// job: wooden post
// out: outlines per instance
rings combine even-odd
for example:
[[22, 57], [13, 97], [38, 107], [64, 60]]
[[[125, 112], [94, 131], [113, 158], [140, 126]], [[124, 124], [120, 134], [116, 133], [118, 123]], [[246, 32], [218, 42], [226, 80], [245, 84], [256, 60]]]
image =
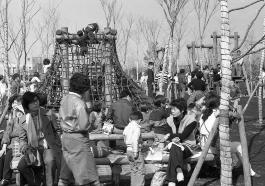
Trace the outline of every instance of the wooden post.
[[206, 157], [212, 141], [214, 137], [218, 127], [219, 123], [219, 118], [216, 118], [216, 119], [213, 126], [211, 131], [210, 132], [207, 142], [203, 150], [201, 155], [200, 156], [195, 168], [189, 181], [188, 186], [192, 186], [194, 185], [198, 175], [200, 171], [204, 161]]
[[109, 108], [112, 102], [112, 73], [111, 64], [110, 57], [111, 59], [110, 42], [109, 44], [108, 42], [103, 45], [103, 56], [102, 56], [104, 61], [103, 64], [105, 64], [105, 96], [105, 103], [108, 108]]
[[217, 39], [217, 34], [215, 31], [213, 34], [213, 49], [214, 61], [214, 65], [218, 64], [218, 54]]
[[251, 186], [250, 168], [249, 158], [248, 153], [248, 146], [246, 136], [244, 121], [244, 119], [242, 111], [242, 106], [240, 105], [238, 105], [238, 109], [237, 109], [241, 116], [241, 120], [238, 127], [239, 127], [240, 138], [241, 142], [242, 150], [243, 168], [244, 172], [244, 178], [245, 186]]
[[194, 70], [195, 60], [196, 60], [195, 47], [195, 42], [192, 42], [192, 49], [191, 47], [192, 57], [191, 70], [192, 72]]
[[239, 45], [239, 37], [238, 32], [234, 32], [234, 49], [237, 49]]
[[243, 62], [242, 65], [243, 74], [245, 78], [246, 87], [247, 87], [248, 96], [250, 96], [251, 93], [248, 79], [246, 70]]
[[[63, 55], [62, 68], [62, 83], [63, 95], [66, 96], [64, 95], [68, 94], [69, 90], [69, 60], [68, 47], [68, 43], [66, 42], [62, 44], [62, 52], [63, 50], [62, 55]], [[64, 27], [60, 29], [67, 34], [67, 38], [68, 36], [68, 27]]]

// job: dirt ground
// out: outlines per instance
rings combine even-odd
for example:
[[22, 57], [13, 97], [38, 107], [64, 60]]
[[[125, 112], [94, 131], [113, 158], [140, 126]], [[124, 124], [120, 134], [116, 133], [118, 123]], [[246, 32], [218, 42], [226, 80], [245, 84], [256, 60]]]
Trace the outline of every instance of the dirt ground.
[[[253, 168], [257, 173], [261, 175], [261, 177], [259, 178], [252, 178], [252, 185], [255, 186], [264, 186], [265, 184], [265, 125], [260, 126], [257, 121], [250, 121], [246, 123], [245, 124], [246, 129], [248, 144], [249, 156], [251, 164]], [[220, 185], [220, 181], [218, 177], [210, 177], [206, 178], [199, 178], [196, 183], [196, 186], [218, 186]], [[244, 184], [243, 170], [239, 168], [239, 169], [233, 171], [233, 182], [235, 186], [243, 186]], [[231, 132], [231, 137], [232, 141], [240, 141], [239, 132], [238, 133], [238, 128], [237, 126], [233, 126]]]

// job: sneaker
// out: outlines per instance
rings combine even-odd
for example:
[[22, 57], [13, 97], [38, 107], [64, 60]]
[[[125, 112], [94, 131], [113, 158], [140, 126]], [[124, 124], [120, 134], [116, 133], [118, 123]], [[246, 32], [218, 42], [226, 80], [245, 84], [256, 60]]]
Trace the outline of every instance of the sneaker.
[[2, 179], [0, 183], [0, 186], [8, 186], [9, 184], [9, 180]]
[[252, 177], [256, 177], [257, 178], [261, 177], [261, 175], [257, 173], [254, 174], [250, 176]]

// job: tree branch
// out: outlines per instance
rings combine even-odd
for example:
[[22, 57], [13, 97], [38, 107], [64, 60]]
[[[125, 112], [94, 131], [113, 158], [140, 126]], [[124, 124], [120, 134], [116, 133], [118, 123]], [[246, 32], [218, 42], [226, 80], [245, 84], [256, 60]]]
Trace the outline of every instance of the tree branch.
[[232, 59], [232, 64], [235, 63], [246, 56], [250, 54], [251, 54], [252, 50], [260, 43], [265, 39], [265, 35], [264, 35], [260, 38], [262, 39], [260, 39], [254, 44], [253, 44], [247, 52], [239, 57], [233, 60]]
[[257, 13], [255, 17], [254, 17], [247, 30], [242, 41], [239, 46], [239, 47], [231, 51], [233, 52], [241, 48], [245, 42], [249, 33], [249, 32], [254, 24], [258, 17], [261, 12], [261, 11], [265, 6], [265, 2], [260, 8]]
[[241, 10], [249, 7], [255, 4], [263, 1], [264, 3], [264, 0], [256, 0], [256, 1], [242, 7], [236, 8], [229, 10], [229, 13], [239, 10]]

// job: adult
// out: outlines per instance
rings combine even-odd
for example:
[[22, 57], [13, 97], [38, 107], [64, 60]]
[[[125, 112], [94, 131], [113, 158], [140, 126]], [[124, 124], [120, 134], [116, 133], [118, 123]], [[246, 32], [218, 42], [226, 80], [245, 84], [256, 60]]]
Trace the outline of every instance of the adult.
[[[30, 186], [37, 186], [41, 185], [44, 180], [47, 186], [51, 186], [56, 185], [56, 170], [60, 168], [60, 164], [61, 144], [60, 139], [53, 127], [57, 123], [52, 123], [52, 121], [48, 118], [46, 110], [40, 107], [39, 103], [39, 99], [36, 93], [32, 92], [25, 92], [22, 98], [22, 105], [26, 115], [23, 116], [20, 121], [20, 133], [19, 137], [20, 143], [20, 150], [23, 155], [17, 167], [21, 174], [21, 185], [25, 185], [26, 183]], [[42, 179], [42, 174], [43, 170], [45, 173], [45, 180]]]
[[[184, 181], [184, 172], [186, 169], [184, 162], [184, 160], [192, 155], [194, 150], [196, 149], [197, 145], [196, 146], [195, 130], [197, 126], [196, 115], [197, 117], [197, 111], [196, 107], [194, 103], [190, 104], [188, 108], [188, 112], [186, 114], [186, 108], [184, 103], [180, 100], [174, 100], [171, 104], [171, 111], [174, 123], [176, 127], [176, 133], [172, 135], [168, 138], [173, 140], [172, 141], [167, 148], [170, 148], [170, 152], [167, 171], [167, 178], [166, 178], [169, 182], [168, 186], [175, 186], [176, 181], [180, 182]], [[185, 116], [182, 118], [183, 114]]]
[[129, 90], [124, 89], [120, 94], [120, 99], [112, 104], [108, 112], [107, 117], [108, 121], [109, 119], [113, 120], [114, 128], [114, 132], [117, 131], [121, 131], [121, 133], [128, 124], [129, 122], [129, 117], [133, 110], [133, 106], [131, 100], [131, 95], [129, 91]]
[[7, 90], [7, 85], [4, 80], [4, 76], [2, 75], [0, 75], [0, 100], [1, 100], [6, 96]]
[[9, 103], [11, 110], [5, 132], [4, 133], [1, 143], [2, 148], [0, 152], [0, 177], [1, 181], [0, 184], [1, 186], [5, 186], [9, 184], [11, 180], [12, 176], [11, 162], [13, 157], [12, 149], [13, 151], [15, 147], [15, 146], [19, 144], [19, 125], [20, 119], [24, 114], [24, 110], [21, 104], [21, 96], [17, 95], [15, 95], [10, 98]]
[[152, 98], [153, 97], [154, 87], [153, 89], [154, 85], [154, 73], [153, 68], [154, 70], [154, 64], [153, 62], [149, 62], [148, 64], [148, 68], [146, 73], [147, 75], [147, 84], [148, 92], [147, 90], [148, 94], [147, 95]]
[[40, 80], [40, 76], [38, 72], [35, 72], [30, 82], [31, 83], [29, 87], [31, 92], [35, 92], [38, 86], [38, 83], [42, 82]]
[[20, 92], [20, 88], [22, 87], [20, 81], [21, 83], [20, 75], [18, 73], [14, 73], [16, 74], [13, 74], [11, 83], [10, 92], [11, 96], [17, 94], [21, 93]]
[[89, 83], [88, 78], [84, 75], [80, 73], [74, 73], [70, 79], [70, 85], [69, 94], [63, 97], [60, 108], [59, 112], [59, 116], [61, 120], [61, 126], [63, 133], [61, 137], [63, 154], [61, 170], [59, 183], [58, 186], [77, 185], [91, 185], [98, 186], [100, 185], [96, 167], [96, 163], [90, 148], [89, 131], [91, 126], [89, 122], [89, 114], [86, 108], [86, 103], [82, 99], [82, 97], [89, 88]]
[[202, 80], [203, 76], [203, 73], [201, 71], [197, 71], [196, 75], [196, 79], [193, 79], [188, 85], [189, 88], [193, 91], [187, 102], [188, 105], [195, 102], [195, 99], [198, 95], [203, 94], [206, 89], [206, 85], [205, 81]]

